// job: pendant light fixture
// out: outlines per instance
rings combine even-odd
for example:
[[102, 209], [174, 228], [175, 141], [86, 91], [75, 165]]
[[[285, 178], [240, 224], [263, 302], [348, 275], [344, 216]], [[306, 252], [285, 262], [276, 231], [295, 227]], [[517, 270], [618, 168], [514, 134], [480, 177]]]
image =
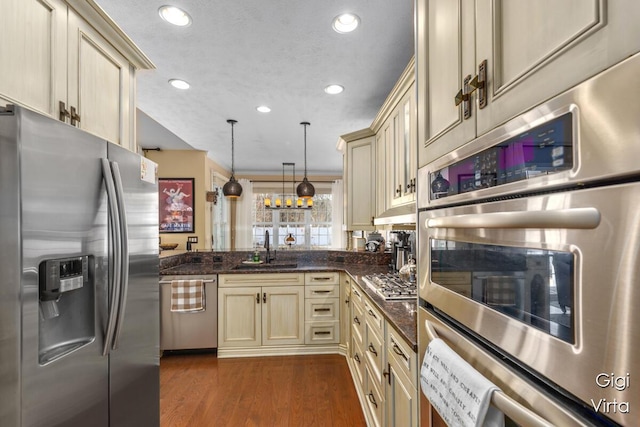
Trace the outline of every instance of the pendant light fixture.
[[[294, 192], [295, 188], [295, 163], [283, 162], [282, 165], [283, 169], [282, 180], [282, 192], [279, 197], [276, 198], [274, 204], [270, 198], [264, 198], [264, 204], [265, 208], [270, 209], [311, 209], [313, 206], [313, 201], [310, 197], [305, 203], [300, 197], [296, 201], [296, 196]], [[285, 166], [292, 169], [291, 189], [292, 193], [288, 194], [285, 191]]]
[[224, 184], [223, 189], [223, 193], [225, 197], [234, 198], [234, 199], [240, 197], [242, 193], [242, 186], [236, 180], [234, 174], [234, 133], [233, 131], [234, 125], [238, 121], [230, 119], [226, 122], [231, 124], [231, 147], [232, 161], [231, 176], [228, 182]]
[[312, 198], [315, 194], [315, 189], [313, 185], [308, 181], [307, 176], [307, 164], [306, 141], [306, 130], [310, 123], [308, 122], [301, 122], [300, 124], [304, 126], [304, 158], [305, 162], [304, 177], [302, 182], [298, 186], [296, 192], [298, 197], [305, 199]]

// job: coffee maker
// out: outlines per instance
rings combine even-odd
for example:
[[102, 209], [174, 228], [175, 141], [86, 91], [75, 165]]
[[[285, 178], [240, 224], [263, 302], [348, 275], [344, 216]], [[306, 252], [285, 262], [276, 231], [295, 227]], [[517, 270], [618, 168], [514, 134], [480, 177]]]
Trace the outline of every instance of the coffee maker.
[[393, 245], [393, 252], [390, 266], [394, 272], [397, 272], [408, 262], [409, 258], [413, 257], [411, 241], [412, 232], [402, 231], [392, 231], [391, 233], [396, 235], [396, 239]]

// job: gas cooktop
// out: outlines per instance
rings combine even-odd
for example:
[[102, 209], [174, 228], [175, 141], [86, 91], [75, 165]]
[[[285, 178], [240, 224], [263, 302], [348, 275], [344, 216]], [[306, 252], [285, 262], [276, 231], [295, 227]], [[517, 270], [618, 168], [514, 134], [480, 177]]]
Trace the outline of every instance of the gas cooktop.
[[398, 274], [390, 273], [383, 273], [363, 276], [364, 283], [386, 300], [409, 300], [417, 298], [417, 284], [401, 279]]

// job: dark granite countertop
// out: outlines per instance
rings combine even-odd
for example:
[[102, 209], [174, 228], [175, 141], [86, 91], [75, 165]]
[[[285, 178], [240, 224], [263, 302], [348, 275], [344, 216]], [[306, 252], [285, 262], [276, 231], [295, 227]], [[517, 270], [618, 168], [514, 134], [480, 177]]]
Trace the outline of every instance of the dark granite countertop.
[[[160, 274], [164, 276], [173, 275], [197, 275], [230, 274], [275, 273], [299, 273], [323, 271], [347, 272], [382, 313], [389, 322], [412, 348], [417, 352], [417, 301], [412, 300], [406, 301], [386, 301], [367, 286], [362, 280], [362, 276], [375, 273], [388, 273], [388, 264], [379, 264], [348, 262], [339, 256], [340, 263], [335, 261], [336, 257], [328, 257], [331, 259], [299, 259], [281, 260], [275, 261], [269, 268], [233, 269], [238, 265], [238, 261], [225, 257], [219, 262], [189, 262], [176, 263], [166, 262], [161, 263], [161, 269]], [[274, 266], [293, 263], [297, 263], [297, 267], [285, 267], [279, 268]]]

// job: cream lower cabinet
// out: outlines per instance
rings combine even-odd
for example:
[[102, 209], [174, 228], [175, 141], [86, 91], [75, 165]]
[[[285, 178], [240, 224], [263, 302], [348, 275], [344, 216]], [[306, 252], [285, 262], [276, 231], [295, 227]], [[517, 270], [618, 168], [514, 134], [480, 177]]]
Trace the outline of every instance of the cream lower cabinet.
[[276, 274], [265, 273], [255, 274], [219, 275], [218, 316], [218, 343], [219, 354], [224, 354], [224, 349], [243, 348], [248, 349], [269, 346], [283, 346], [304, 344], [304, 274]]
[[341, 273], [340, 278], [340, 293], [341, 297], [340, 302], [340, 346], [344, 349], [344, 354], [350, 357], [351, 353], [351, 313], [350, 309], [351, 287], [351, 282], [352, 278], [346, 273]]
[[419, 403], [418, 360], [417, 354], [402, 340], [397, 332], [391, 326], [387, 325], [386, 338], [387, 365], [386, 408], [386, 425], [390, 427], [410, 427], [419, 425], [419, 413], [418, 409]]
[[415, 427], [419, 425], [418, 412], [419, 398], [417, 354], [404, 340], [391, 324], [387, 322], [378, 309], [358, 285], [352, 282], [350, 298], [351, 351], [348, 361], [366, 418], [368, 427]]
[[324, 344], [328, 344], [332, 350], [340, 343], [340, 332], [341, 327], [340, 320], [341, 309], [340, 298], [340, 274], [337, 272], [305, 273], [305, 344], [309, 345]]
[[0, 26], [3, 30], [3, 35], [0, 39], [0, 61], [3, 65], [3, 76], [0, 80], [0, 106], [9, 103], [18, 104], [65, 122], [129, 149], [135, 152], [135, 69], [154, 68], [152, 64], [119, 29], [116, 24], [104, 17], [94, 3], [76, 0], [5, 0], [3, 4], [3, 11], [0, 15]]

